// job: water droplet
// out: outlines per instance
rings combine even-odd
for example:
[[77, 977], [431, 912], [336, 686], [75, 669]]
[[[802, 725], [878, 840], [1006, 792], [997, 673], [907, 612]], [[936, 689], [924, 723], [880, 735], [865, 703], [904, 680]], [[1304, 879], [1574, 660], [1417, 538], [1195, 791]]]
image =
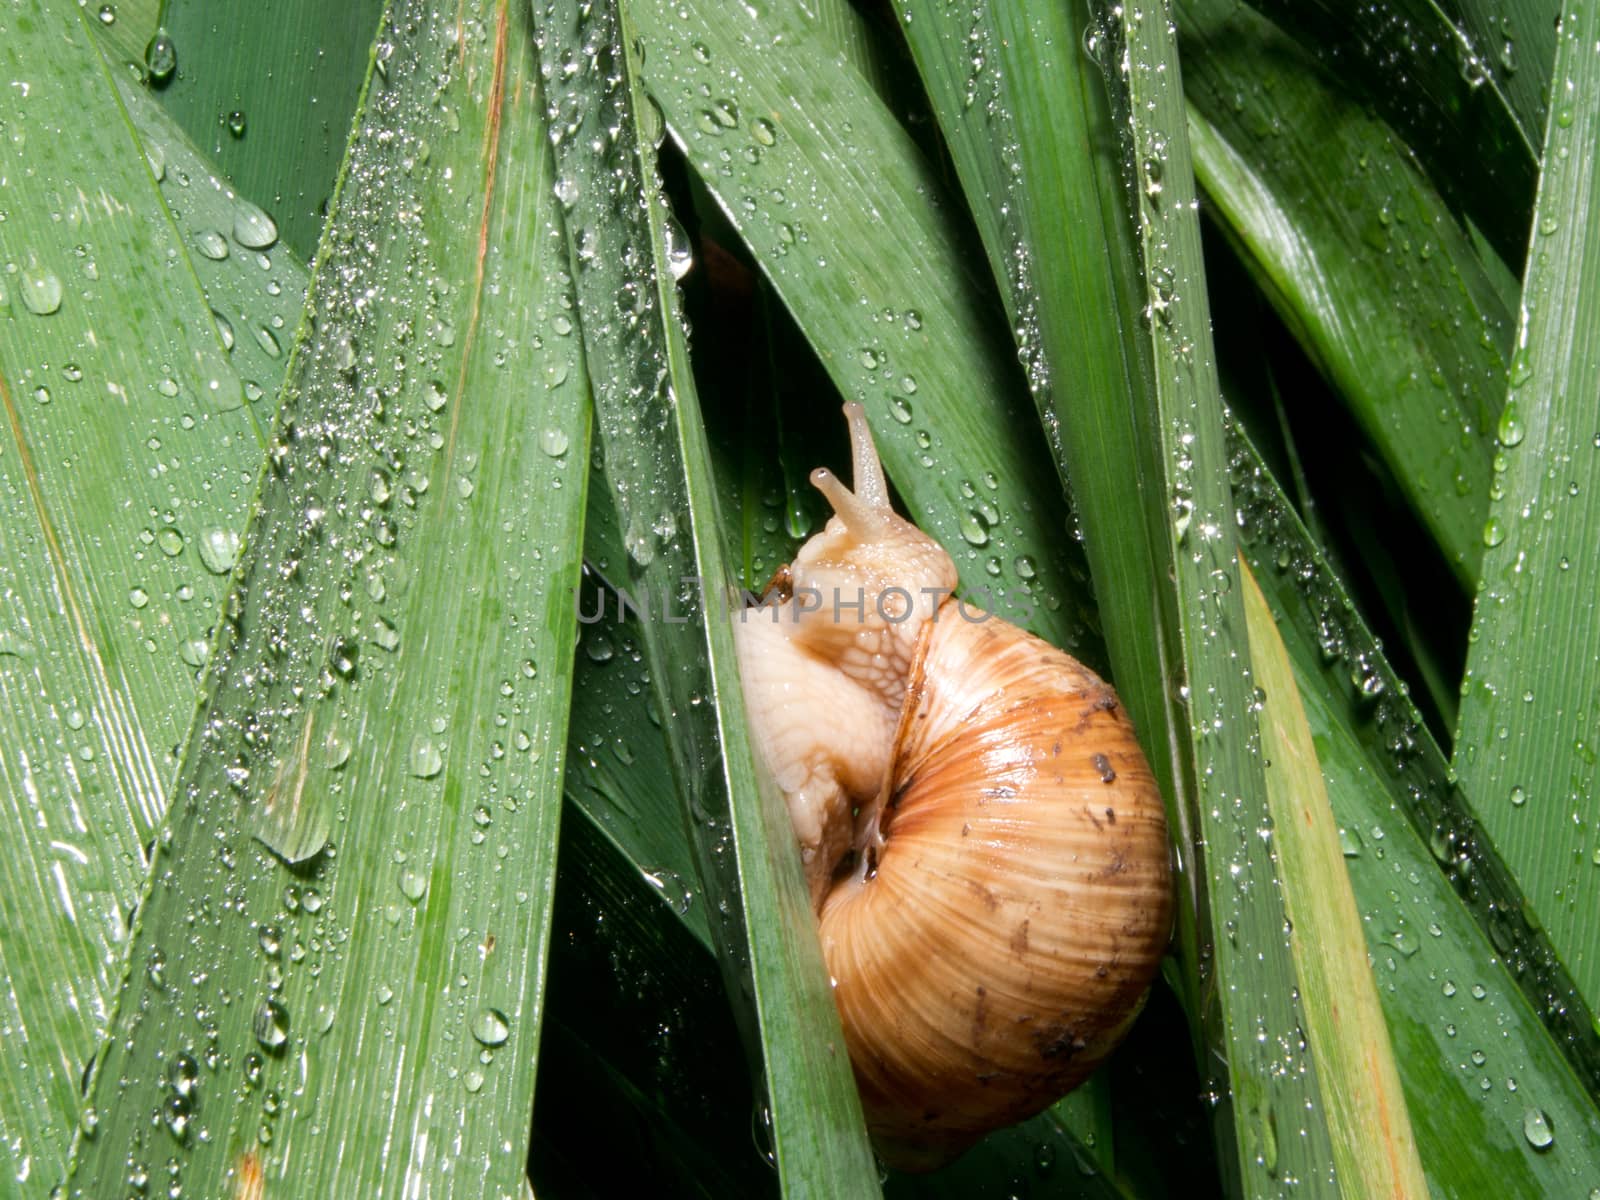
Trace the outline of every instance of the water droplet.
[[409, 864], [401, 869], [398, 876], [398, 886], [403, 895], [414, 904], [420, 902], [427, 890], [427, 875]]
[[1503, 542], [1505, 535], [1504, 527], [1497, 517], [1490, 517], [1484, 526], [1482, 536], [1483, 544], [1489, 548], [1495, 547]]
[[664, 221], [665, 247], [665, 257], [670, 273], [675, 281], [682, 281], [692, 268], [694, 262], [692, 248], [686, 234], [677, 220], [669, 213]]
[[162, 1106], [164, 1124], [173, 1138], [181, 1144], [187, 1141], [193, 1106], [183, 1097], [175, 1093], [167, 1096]]
[[241, 199], [236, 202], [233, 230], [234, 240], [242, 247], [252, 250], [264, 250], [270, 248], [278, 239], [278, 229], [272, 217], [253, 203]]
[[492, 1007], [486, 1007], [479, 1010], [472, 1020], [471, 1027], [472, 1036], [481, 1044], [488, 1047], [498, 1047], [507, 1041], [510, 1032], [508, 1020], [502, 1012]]
[[970, 510], [964, 517], [960, 527], [963, 538], [972, 546], [979, 547], [986, 545], [989, 539], [989, 530], [978, 513]]
[[408, 758], [408, 765], [411, 774], [419, 778], [433, 778], [439, 774], [443, 766], [443, 757], [439, 745], [430, 735], [417, 735], [412, 741]]
[[136, 609], [142, 609], [148, 604], [149, 596], [147, 592], [142, 588], [136, 586], [129, 591], [129, 603]]
[[281, 1003], [269, 997], [263, 1000], [254, 1014], [252, 1028], [256, 1040], [263, 1049], [271, 1053], [279, 1052], [288, 1041], [289, 1025], [289, 1014]]
[[52, 397], [48, 388], [42, 385], [36, 387], [33, 393], [35, 401], [40, 404], [48, 404]]
[[25, 307], [34, 314], [44, 316], [57, 312], [61, 306], [63, 298], [63, 286], [59, 277], [49, 270], [41, 267], [35, 262], [21, 272], [21, 296]]
[[201, 560], [206, 569], [217, 575], [225, 575], [232, 571], [237, 562], [241, 548], [241, 538], [238, 532], [230, 529], [215, 528], [203, 532], [198, 541], [198, 549]]
[[1524, 789], [1519, 785], [1511, 787], [1510, 794], [1510, 801], [1513, 806], [1521, 807], [1526, 803], [1526, 794]]
[[765, 146], [772, 146], [777, 141], [775, 125], [765, 118], [757, 118], [751, 124], [751, 132], [756, 141]]
[[263, 953], [270, 959], [277, 959], [281, 952], [282, 941], [280, 932], [275, 925], [261, 925], [258, 935], [258, 942]]
[[1520, 418], [1520, 410], [1516, 400], [1511, 398], [1504, 406], [1497, 425], [1497, 436], [1500, 444], [1508, 448], [1518, 445], [1525, 437], [1525, 430]]
[[144, 60], [149, 79], [153, 84], [160, 86], [166, 83], [173, 75], [177, 66], [177, 54], [175, 43], [165, 31], [161, 30], [150, 40], [145, 49]]
[[1553, 1127], [1546, 1113], [1539, 1109], [1531, 1107], [1525, 1111], [1523, 1122], [1523, 1133], [1528, 1142], [1536, 1151], [1547, 1151], [1553, 1143], [1554, 1137]]
[[186, 1099], [192, 1099], [199, 1088], [200, 1074], [199, 1064], [191, 1054], [181, 1053], [173, 1058], [168, 1069], [168, 1081], [175, 1094]]
[[569, 439], [564, 431], [553, 427], [545, 429], [542, 433], [540, 441], [541, 449], [549, 456], [553, 458], [559, 458], [567, 453], [569, 446]]
[[201, 254], [208, 259], [216, 261], [227, 259], [229, 252], [227, 242], [221, 233], [213, 229], [206, 229], [195, 234], [194, 243]]
[[349, 332], [341, 331], [334, 338], [332, 348], [334, 366], [337, 371], [347, 374], [353, 370], [357, 364], [358, 356], [355, 340]]
[[224, 116], [224, 123], [230, 134], [236, 139], [244, 137], [247, 127], [247, 121], [246, 114], [241, 110], [232, 110]]
[[1338, 836], [1343, 855], [1347, 858], [1360, 858], [1363, 852], [1364, 845], [1358, 831], [1351, 827], [1340, 826]]

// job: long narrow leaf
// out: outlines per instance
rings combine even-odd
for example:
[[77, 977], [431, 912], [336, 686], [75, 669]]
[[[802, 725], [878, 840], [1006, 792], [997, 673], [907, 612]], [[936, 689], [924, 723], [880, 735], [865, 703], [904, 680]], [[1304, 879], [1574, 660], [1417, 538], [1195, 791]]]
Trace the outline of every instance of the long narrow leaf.
[[187, 252], [188, 259], [204, 291], [218, 335], [228, 354], [259, 428], [269, 428], [306, 295], [308, 270], [280, 239], [275, 219], [221, 178], [149, 92], [121, 78], [117, 89]]
[[786, 1194], [871, 1195], [877, 1190], [858, 1102], [822, 960], [785, 808], [772, 786], [759, 777], [747, 738], [726, 597], [734, 580], [725, 559], [707, 444], [687, 355], [655, 163], [655, 146], [664, 129], [637, 82], [639, 47], [613, 5], [541, 4], [538, 39], [560, 175], [553, 188], [567, 210], [579, 312], [594, 382], [601, 443], [628, 559], [629, 583], [664, 606], [640, 627], [673, 751], [674, 772], [697, 833], [702, 878], [719, 915], [712, 930], [730, 985], [755, 1019], [764, 1068], [775, 1152]]
[[207, 546], [236, 543], [262, 450], [242, 390], [91, 34], [75, 4], [0, 4], [0, 207], [0, 580], [0, 969], [0, 1177], [27, 1190], [46, 1190], [60, 1178], [81, 1101], [80, 1082], [109, 1019], [133, 910], [176, 766], [174, 755], [193, 710], [194, 678], [218, 614], [228, 562], [206, 559]]
[[174, 813], [133, 948], [132, 967], [93, 1092], [99, 1124], [79, 1145], [71, 1195], [121, 1194], [133, 1172], [197, 1194], [371, 1194], [391, 1190], [477, 1196], [520, 1193], [533, 1084], [575, 618], [573, 606], [587, 465], [587, 406], [576, 340], [546, 335], [567, 304], [544, 124], [530, 97], [535, 67], [524, 8], [509, 2], [442, 16], [402, 3], [383, 27], [385, 76], [371, 90], [287, 387], [280, 427], [197, 730], [186, 748]]
[[1466, 588], [1476, 581], [1489, 482], [1492, 434], [1502, 404], [1511, 330], [1510, 316], [1456, 218], [1392, 133], [1362, 107], [1339, 95], [1309, 56], [1260, 15], [1225, 1], [1188, 0], [1178, 8], [1197, 173], [1208, 196], [1277, 310], [1350, 408]]
[[[1506, 869], [1476, 830], [1447, 766], [1377, 644], [1254, 452], [1235, 426], [1232, 463], [1242, 540], [1287, 645], [1340, 831], [1340, 836], [1424, 1166], [1436, 1196], [1475, 1197], [1489, 1171], [1504, 1194], [1533, 1200], [1563, 1191], [1585, 1164], [1600, 1160], [1600, 1116], [1589, 1088], [1600, 1075], [1600, 1040], [1543, 936], [1523, 918], [1521, 899]], [[1564, 1135], [1552, 1144], [1536, 1140], [1543, 1128], [1560, 1128]]]
[[1418, 153], [1459, 210], [1471, 215], [1506, 262], [1518, 268], [1525, 248], [1526, 221], [1538, 173], [1537, 151], [1544, 122], [1543, 80], [1548, 74], [1553, 43], [1547, 26], [1555, 13], [1548, 0], [1460, 0], [1456, 4], [1429, 0], [1389, 0], [1353, 8], [1322, 0], [1299, 5], [1280, 0], [1260, 0], [1259, 5], [1323, 59], [1324, 66], [1384, 117]]
[[1287, 651], [1273, 621], [1272, 614], [1250, 570], [1240, 563], [1253, 669], [1262, 693], [1261, 739], [1275, 839], [1284, 876], [1286, 912], [1294, 927], [1292, 939], [1295, 960], [1306, 985], [1307, 1035], [1326, 1088], [1335, 1165], [1342, 1195], [1424, 1198], [1428, 1194], [1377, 993], [1367, 966], [1367, 951], [1319, 761]]
[[287, 243], [308, 259], [316, 247], [346, 143], [383, 0], [282, 0], [269, 4], [220, 5], [203, 0], [165, 0], [158, 39], [147, 44], [143, 57], [147, 78], [168, 111], [241, 191], [274, 211]]
[[1567, 6], [1557, 49], [1549, 125], [1510, 391], [1498, 430], [1501, 451], [1485, 539], [1484, 582], [1477, 598], [1455, 761], [1477, 804], [1478, 817], [1520, 877], [1532, 905], [1593, 1011], [1600, 1007], [1600, 829], [1593, 805], [1600, 758], [1596, 725], [1600, 675], [1600, 617], [1594, 602], [1600, 583], [1600, 408], [1600, 197], [1591, 146], [1600, 132], [1600, 15], [1592, 6]]

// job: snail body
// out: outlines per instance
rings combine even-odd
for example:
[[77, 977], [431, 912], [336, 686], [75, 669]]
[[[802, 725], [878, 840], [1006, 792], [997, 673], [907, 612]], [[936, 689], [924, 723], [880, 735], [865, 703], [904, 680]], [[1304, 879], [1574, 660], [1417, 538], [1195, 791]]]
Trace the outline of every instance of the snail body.
[[893, 513], [862, 408], [849, 404], [855, 491], [821, 468], [811, 478], [835, 508], [826, 528], [801, 547], [767, 605], [738, 615], [734, 630], [756, 749], [788, 801], [868, 1127], [880, 1155], [893, 1167], [930, 1170], [962, 1152], [986, 1132], [1032, 1116], [1079, 1083], [1110, 1053], [1137, 1015], [1164, 951], [1172, 916], [1165, 813], [1157, 786], [1113, 690], [1082, 664], [1032, 634], [951, 598], [956, 568], [939, 544]]

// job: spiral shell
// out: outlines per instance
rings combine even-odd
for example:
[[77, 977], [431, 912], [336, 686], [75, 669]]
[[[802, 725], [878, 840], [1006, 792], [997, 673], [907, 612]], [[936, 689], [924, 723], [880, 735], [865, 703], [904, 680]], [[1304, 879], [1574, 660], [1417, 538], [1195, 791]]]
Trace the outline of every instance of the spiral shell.
[[890, 1165], [925, 1169], [959, 1153], [985, 1132], [1031, 1116], [1083, 1080], [1113, 1048], [1135, 1018], [1162, 956], [1171, 920], [1169, 862], [1161, 795], [1112, 689], [1074, 659], [1023, 630], [948, 602], [924, 629], [894, 745], [875, 872], [837, 884], [823, 904], [819, 932], [874, 1143]]
[[820, 468], [811, 477], [835, 510], [825, 528], [802, 546], [764, 606], [741, 613], [734, 628], [753, 741], [788, 804], [867, 1121], [880, 1155], [896, 1167], [931, 1170], [991, 1130], [1027, 1118], [1084, 1080], [1132, 1024], [1158, 967], [1172, 918], [1168, 848], [1160, 793], [1112, 688], [1076, 660], [1017, 627], [947, 597], [957, 582], [954, 563], [938, 543], [894, 513], [861, 405], [849, 403], [855, 489]]

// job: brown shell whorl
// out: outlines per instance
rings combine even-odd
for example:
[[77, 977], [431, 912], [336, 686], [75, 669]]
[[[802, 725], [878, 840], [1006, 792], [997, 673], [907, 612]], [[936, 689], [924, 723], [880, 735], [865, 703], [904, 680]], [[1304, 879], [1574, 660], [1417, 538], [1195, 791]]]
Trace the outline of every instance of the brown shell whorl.
[[1083, 1080], [1111, 1050], [1138, 1012], [1164, 952], [1172, 915], [1168, 849], [1160, 793], [1112, 689], [1076, 660], [1023, 630], [951, 601], [922, 631], [892, 755], [874, 874], [839, 881], [823, 905], [819, 929], [870, 1129], [886, 1162], [906, 1169], [928, 1169], [954, 1157], [987, 1131], [1031, 1116]]

